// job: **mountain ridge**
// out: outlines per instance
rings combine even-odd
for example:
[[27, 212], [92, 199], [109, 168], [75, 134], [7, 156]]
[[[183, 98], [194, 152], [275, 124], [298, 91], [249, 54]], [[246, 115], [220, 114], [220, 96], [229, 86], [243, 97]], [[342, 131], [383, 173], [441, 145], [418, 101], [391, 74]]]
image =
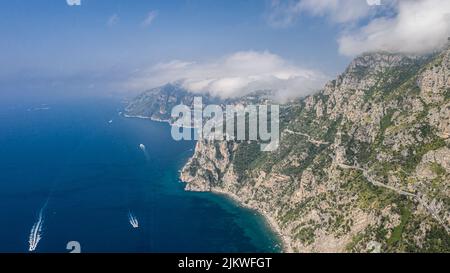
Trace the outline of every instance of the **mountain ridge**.
[[261, 212], [284, 239], [286, 252], [449, 252], [450, 198], [450, 48], [439, 53], [425, 56], [378, 53], [364, 54], [356, 58], [341, 75], [326, 84], [320, 92], [283, 105], [280, 117], [281, 140], [279, 150], [269, 153], [260, 152], [257, 142], [198, 141], [194, 154], [181, 171], [181, 180], [186, 183], [186, 190], [219, 192], [231, 196], [244, 205]]

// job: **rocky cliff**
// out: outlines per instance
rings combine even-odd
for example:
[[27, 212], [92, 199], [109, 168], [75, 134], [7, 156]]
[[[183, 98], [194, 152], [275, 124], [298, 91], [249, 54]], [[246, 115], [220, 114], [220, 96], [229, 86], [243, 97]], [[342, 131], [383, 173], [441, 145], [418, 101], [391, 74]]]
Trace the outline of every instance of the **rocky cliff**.
[[212, 142], [204, 140], [197, 143], [194, 155], [182, 170], [181, 178], [186, 184], [186, 190], [219, 192], [228, 194], [245, 205], [254, 208], [264, 214], [283, 237], [288, 251], [307, 252], [450, 252], [450, 48], [438, 54], [427, 56], [409, 56], [385, 53], [366, 54], [355, 59], [343, 74], [327, 84], [324, 89], [316, 94], [283, 106], [280, 119], [282, 132], [280, 148], [274, 152], [261, 152], [257, 142]]
[[[223, 192], [245, 205], [262, 212], [284, 240], [287, 251], [304, 252], [450, 252], [450, 47], [439, 53], [427, 56], [412, 56], [384, 53], [365, 54], [355, 59], [343, 73], [316, 94], [282, 105], [280, 118], [281, 139], [279, 149], [273, 152], [261, 152], [258, 142], [198, 141], [194, 155], [182, 169], [181, 178], [186, 184], [186, 190]], [[190, 105], [191, 95], [187, 93], [162, 92], [153, 90], [135, 100], [128, 108], [128, 113], [162, 119], [166, 119], [167, 109], [181, 102]], [[240, 98], [232, 102], [239, 103]]]
[[156, 121], [160, 121], [172, 123], [174, 121], [171, 115], [171, 111], [174, 106], [182, 104], [187, 106], [193, 109], [194, 101], [194, 97], [201, 97], [204, 105], [214, 104], [223, 106], [230, 104], [253, 104], [266, 102], [268, 100], [272, 97], [272, 91], [262, 90], [253, 92], [242, 97], [236, 98], [223, 99], [211, 96], [208, 94], [193, 94], [178, 84], [170, 84], [170, 83], [163, 86], [151, 89], [141, 94], [129, 102], [125, 109], [125, 115], [129, 117], [133, 117], [148, 118]]

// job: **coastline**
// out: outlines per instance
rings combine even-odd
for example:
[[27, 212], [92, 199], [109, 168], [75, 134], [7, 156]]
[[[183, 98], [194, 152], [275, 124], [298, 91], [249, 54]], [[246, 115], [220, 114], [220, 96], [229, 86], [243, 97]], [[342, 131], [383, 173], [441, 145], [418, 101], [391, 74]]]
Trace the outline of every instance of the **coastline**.
[[[254, 211], [263, 217], [266, 222], [268, 226], [275, 234], [280, 241], [283, 253], [293, 253], [293, 249], [291, 247], [291, 242], [290, 238], [282, 233], [281, 229], [276, 221], [270, 216], [265, 212], [255, 207], [245, 204], [241, 198], [235, 194], [227, 191], [215, 188], [210, 190], [211, 193], [224, 196], [230, 199], [240, 206]], [[127, 118], [132, 118], [147, 119], [156, 122], [160, 122], [167, 123], [170, 125], [172, 125], [169, 120], [161, 120], [150, 117], [135, 115], [130, 115], [123, 113], [123, 116]]]
[[156, 119], [151, 117], [150, 117], [138, 115], [130, 115], [123, 113], [122, 112], [123, 117], [128, 118], [130, 118], [145, 119], [157, 122], [168, 123], [170, 126], [171, 124], [169, 120]]
[[290, 238], [282, 233], [281, 229], [275, 220], [265, 212], [257, 208], [250, 205], [245, 204], [241, 198], [235, 194], [224, 190], [218, 189], [211, 189], [211, 193], [215, 194], [222, 195], [232, 200], [242, 207], [252, 210], [256, 212], [264, 218], [269, 227], [276, 235], [280, 241], [283, 253], [293, 253], [293, 250], [291, 246], [291, 242]]
[[[169, 120], [158, 119], [156, 118], [144, 116], [138, 115], [130, 115], [123, 113], [122, 112], [122, 116], [126, 118], [131, 118], [144, 119], [156, 122], [166, 123], [170, 125], [171, 126], [177, 126], [172, 122]], [[178, 126], [179, 128], [194, 129], [196, 129], [196, 127], [192, 126], [186, 126], [180, 127]]]

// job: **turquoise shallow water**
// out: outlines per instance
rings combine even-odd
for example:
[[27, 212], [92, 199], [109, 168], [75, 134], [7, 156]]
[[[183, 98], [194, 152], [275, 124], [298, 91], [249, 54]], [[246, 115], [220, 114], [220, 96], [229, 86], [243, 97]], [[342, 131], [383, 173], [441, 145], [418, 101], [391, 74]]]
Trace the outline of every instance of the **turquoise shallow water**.
[[[0, 229], [0, 252], [27, 252], [29, 247], [29, 235], [34, 224], [38, 221], [39, 211], [43, 208], [43, 220], [40, 232], [41, 238], [37, 245], [36, 252], [68, 252], [65, 247], [70, 240], [80, 242], [82, 252], [279, 252], [278, 241], [261, 217], [223, 197], [207, 193], [185, 192], [178, 178], [178, 171], [193, 152], [194, 142], [174, 142], [170, 135], [170, 127], [166, 124], [137, 119], [124, 118], [118, 115], [122, 106], [118, 101], [109, 99], [81, 99], [50, 102], [44, 105], [40, 102], [0, 103], [0, 214], [2, 218]], [[138, 230], [132, 227], [127, 217], [130, 211], [139, 222]], [[141, 143], [145, 145], [147, 155], [138, 147]]]

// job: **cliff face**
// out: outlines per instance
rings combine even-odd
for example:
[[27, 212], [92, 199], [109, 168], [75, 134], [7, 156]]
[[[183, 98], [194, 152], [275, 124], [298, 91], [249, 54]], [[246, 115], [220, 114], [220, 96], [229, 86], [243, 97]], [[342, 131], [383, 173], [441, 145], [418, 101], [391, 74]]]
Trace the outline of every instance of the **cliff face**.
[[172, 123], [171, 111], [173, 107], [182, 104], [187, 106], [192, 109], [194, 105], [194, 98], [201, 97], [204, 105], [214, 104], [217, 105], [240, 104], [251, 104], [264, 103], [272, 97], [272, 92], [265, 90], [256, 91], [240, 98], [236, 98], [222, 99], [217, 97], [213, 97], [207, 94], [195, 94], [191, 93], [178, 84], [166, 84], [166, 85], [149, 90], [141, 94], [129, 102], [125, 110], [125, 114], [130, 117], [137, 117], [148, 118], [157, 121], [162, 121]]
[[[193, 105], [195, 95], [190, 93], [179, 85], [173, 84], [167, 84], [167, 85], [149, 90], [143, 93], [131, 101], [125, 109], [126, 115], [137, 117], [143, 117], [158, 121], [163, 121], [172, 122], [171, 111], [174, 106], [181, 104], [189, 106]], [[208, 96], [202, 96], [204, 100], [204, 103], [211, 103], [214, 101]]]
[[197, 143], [194, 155], [182, 170], [181, 178], [186, 184], [186, 190], [223, 192], [232, 195], [246, 205], [254, 208], [265, 214], [285, 239], [288, 249], [300, 252], [385, 252], [450, 251], [450, 48], [437, 55], [418, 57], [381, 53], [367, 54], [355, 59], [344, 73], [335, 80], [329, 82], [321, 92], [283, 106], [281, 114], [281, 135], [280, 148], [273, 152], [261, 152], [257, 142], [212, 142], [204, 140]]

